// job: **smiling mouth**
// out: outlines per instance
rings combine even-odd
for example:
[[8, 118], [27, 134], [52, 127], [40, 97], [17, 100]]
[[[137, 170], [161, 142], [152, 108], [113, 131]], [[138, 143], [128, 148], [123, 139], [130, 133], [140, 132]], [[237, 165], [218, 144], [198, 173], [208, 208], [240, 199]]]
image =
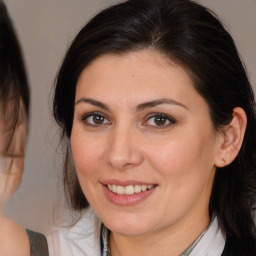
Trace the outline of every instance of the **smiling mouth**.
[[112, 185], [108, 184], [107, 187], [109, 190], [116, 194], [121, 195], [131, 195], [136, 194], [147, 191], [147, 190], [151, 190], [154, 186], [155, 185], [127, 185], [129, 186]]

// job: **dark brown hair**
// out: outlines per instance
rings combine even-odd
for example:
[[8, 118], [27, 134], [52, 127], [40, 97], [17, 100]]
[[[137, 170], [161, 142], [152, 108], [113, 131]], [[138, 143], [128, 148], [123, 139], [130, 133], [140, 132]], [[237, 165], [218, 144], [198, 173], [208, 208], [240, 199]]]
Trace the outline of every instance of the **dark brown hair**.
[[8, 155], [12, 155], [12, 144], [13, 134], [18, 121], [20, 110], [20, 99], [24, 103], [26, 114], [28, 117], [29, 107], [29, 89], [25, 69], [21, 51], [19, 43], [11, 20], [8, 14], [5, 4], [0, 0], [0, 106], [1, 115], [3, 115], [3, 120], [0, 122], [6, 122], [7, 126], [4, 131], [0, 131], [6, 133], [7, 138], [6, 142], [4, 146], [4, 152], [0, 152], [1, 154]]
[[[231, 121], [234, 107], [242, 107], [246, 113], [248, 122], [242, 147], [236, 159], [229, 165], [221, 169], [217, 169], [209, 205], [210, 215], [217, 214], [223, 232], [231, 236], [241, 239], [245, 239], [252, 236], [255, 231], [255, 227], [252, 216], [252, 209], [255, 201], [256, 187], [256, 132], [255, 102], [253, 92], [244, 67], [232, 38], [223, 26], [215, 14], [206, 8], [192, 1], [186, 0], [130, 0], [108, 8], [99, 13], [83, 27], [70, 46], [64, 59], [56, 79], [56, 83], [53, 107], [55, 119], [62, 129], [62, 136], [69, 143], [72, 127], [76, 84], [81, 71], [96, 58], [104, 54], [110, 53], [122, 55], [127, 52], [151, 49], [163, 53], [171, 59], [184, 67], [190, 76], [196, 89], [207, 102], [209, 106], [211, 118], [215, 129], [219, 130]], [[71, 151], [68, 150], [64, 172], [64, 181], [67, 196], [73, 208], [79, 210], [86, 208], [88, 203], [80, 187], [72, 161]]]

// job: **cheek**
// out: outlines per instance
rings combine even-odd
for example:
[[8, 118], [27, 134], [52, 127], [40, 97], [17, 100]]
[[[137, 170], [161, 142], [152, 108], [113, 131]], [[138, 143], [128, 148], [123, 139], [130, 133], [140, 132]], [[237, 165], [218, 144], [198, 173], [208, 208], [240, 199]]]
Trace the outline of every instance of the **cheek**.
[[[207, 209], [208, 202], [214, 177], [213, 166], [212, 162], [213, 156], [210, 143], [206, 146], [204, 139], [194, 138], [190, 137], [190, 139], [184, 137], [183, 139], [179, 138], [168, 143], [159, 144], [155, 146], [155, 150], [151, 150], [147, 158], [150, 159], [150, 164], [153, 169], [157, 171], [158, 179], [160, 182], [160, 186], [163, 192], [163, 201], [167, 203], [163, 207], [163, 212], [168, 212], [174, 219], [184, 215], [196, 205], [200, 205], [202, 211]], [[173, 211], [173, 206], [175, 206], [175, 211]]]
[[95, 139], [91, 139], [88, 135], [88, 137], [79, 136], [74, 132], [71, 136], [71, 146], [74, 162], [78, 176], [89, 176], [94, 174], [95, 176], [96, 172], [95, 171], [101, 159], [102, 151], [102, 146]]
[[200, 177], [209, 175], [213, 167], [214, 158], [213, 145], [211, 142], [210, 136], [205, 136], [208, 138], [208, 142], [205, 137], [201, 136], [199, 132], [185, 136], [176, 136], [175, 138], [165, 141], [156, 143], [153, 147], [147, 146], [148, 150], [147, 152], [148, 156], [147, 159], [149, 159], [152, 166], [162, 175], [169, 177], [175, 178], [174, 182], [176, 187], [180, 182], [191, 182], [191, 180], [196, 180], [200, 175]]
[[76, 171], [80, 185], [84, 195], [91, 205], [92, 205], [99, 200], [95, 199], [98, 198], [98, 190], [100, 186], [99, 183], [99, 177], [102, 172], [103, 168], [102, 163], [102, 150], [103, 148], [102, 143], [98, 142], [98, 140], [89, 136], [81, 136], [82, 133], [77, 133], [73, 132], [71, 136], [71, 147]]

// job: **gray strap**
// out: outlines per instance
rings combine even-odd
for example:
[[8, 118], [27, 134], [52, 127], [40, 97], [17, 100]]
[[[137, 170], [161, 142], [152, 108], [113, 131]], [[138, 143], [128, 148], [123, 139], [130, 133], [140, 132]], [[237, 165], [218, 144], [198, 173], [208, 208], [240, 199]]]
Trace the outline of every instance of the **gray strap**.
[[30, 246], [31, 256], [49, 256], [48, 247], [47, 241], [45, 236], [43, 234], [31, 231], [32, 230], [26, 230], [27, 233], [30, 241]]

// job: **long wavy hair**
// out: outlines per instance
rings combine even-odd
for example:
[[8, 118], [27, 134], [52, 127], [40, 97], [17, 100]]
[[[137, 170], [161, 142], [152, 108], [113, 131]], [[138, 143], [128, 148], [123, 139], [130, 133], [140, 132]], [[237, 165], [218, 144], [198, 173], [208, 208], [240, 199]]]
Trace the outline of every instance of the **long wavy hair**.
[[[255, 201], [256, 189], [256, 123], [254, 95], [243, 63], [240, 58], [233, 40], [216, 15], [208, 9], [192, 1], [186, 0], [131, 0], [110, 7], [102, 11], [90, 20], [77, 35], [68, 50], [57, 75], [56, 80], [53, 104], [53, 111], [55, 119], [62, 129], [62, 138], [69, 145], [74, 112], [75, 91], [78, 78], [84, 68], [95, 59], [102, 55], [111, 53], [121, 55], [129, 52], [150, 49], [163, 53], [173, 61], [185, 68], [193, 82], [195, 88], [208, 104], [213, 125], [217, 131], [230, 122], [232, 118], [233, 108], [238, 107], [244, 108], [248, 122], [242, 147], [235, 160], [229, 165], [223, 168], [217, 168], [216, 175], [209, 204], [209, 216], [217, 215], [223, 232], [227, 235], [241, 239], [251, 238], [255, 230], [252, 214], [253, 205]], [[67, 146], [67, 153], [64, 168], [64, 182], [66, 195], [73, 209], [80, 210], [88, 207], [88, 203], [82, 191], [75, 171], [69, 146]]]

